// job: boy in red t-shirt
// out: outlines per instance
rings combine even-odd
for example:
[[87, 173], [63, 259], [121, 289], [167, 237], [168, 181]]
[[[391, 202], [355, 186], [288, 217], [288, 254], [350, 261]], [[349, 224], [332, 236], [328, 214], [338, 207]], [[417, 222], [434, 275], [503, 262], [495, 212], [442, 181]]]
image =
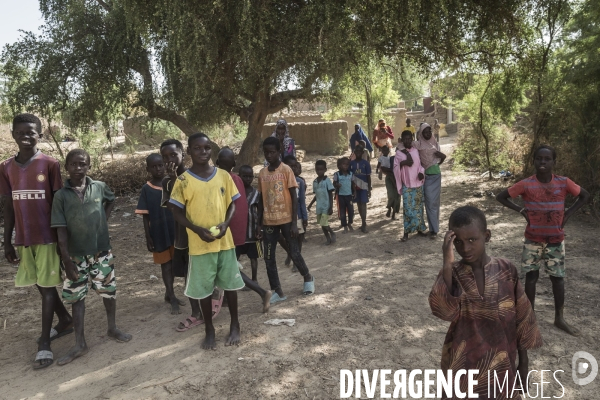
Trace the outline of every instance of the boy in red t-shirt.
[[[553, 175], [552, 171], [556, 160], [556, 151], [549, 145], [540, 145], [534, 153], [534, 163], [536, 174], [519, 182], [496, 196], [497, 200], [506, 206], [522, 214], [527, 222], [522, 258], [522, 270], [526, 275], [525, 290], [533, 308], [535, 297], [536, 284], [539, 276], [540, 263], [542, 262], [552, 282], [555, 305], [555, 326], [576, 337], [580, 333], [565, 322], [563, 315], [564, 299], [565, 254], [563, 229], [568, 219], [589, 200], [589, 193], [566, 177]], [[567, 194], [577, 197], [577, 201], [565, 211], [565, 199]], [[523, 207], [513, 203], [510, 199], [521, 195], [524, 203]]]
[[[237, 248], [246, 244], [246, 236], [248, 220], [248, 206], [244, 182], [240, 176], [231, 172], [235, 166], [235, 157], [233, 152], [229, 147], [224, 147], [218, 154], [216, 162], [217, 167], [228, 172], [241, 195], [238, 199], [234, 200], [234, 204], [236, 208], [235, 213], [231, 220], [229, 227], [233, 237], [234, 243]], [[263, 289], [257, 282], [251, 279], [240, 270], [240, 274], [246, 287], [252, 290], [262, 297], [263, 313], [269, 312], [272, 291]], [[236, 254], [238, 261], [241, 254]], [[255, 244], [250, 245], [255, 247]]]
[[[42, 331], [38, 343], [38, 350], [33, 365], [34, 369], [46, 368], [54, 362], [50, 342], [73, 331], [73, 322], [55, 287], [62, 284], [60, 261], [57, 251], [57, 239], [56, 230], [51, 228], [50, 223], [51, 210], [54, 193], [63, 187], [58, 160], [44, 154], [37, 148], [37, 144], [42, 135], [41, 121], [33, 114], [19, 114], [13, 118], [12, 136], [19, 148], [18, 154], [0, 163], [0, 195], [4, 196], [4, 254], [9, 263], [18, 265], [14, 286], [21, 287], [36, 285], [42, 296]], [[58, 324], [52, 329], [53, 316], [55, 312], [58, 318]], [[14, 228], [16, 232], [14, 246], [11, 241]]]

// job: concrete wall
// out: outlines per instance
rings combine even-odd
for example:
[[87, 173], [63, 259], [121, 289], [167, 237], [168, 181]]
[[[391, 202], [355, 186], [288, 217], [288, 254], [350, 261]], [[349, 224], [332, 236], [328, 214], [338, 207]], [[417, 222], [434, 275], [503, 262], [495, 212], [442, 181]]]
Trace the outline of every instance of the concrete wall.
[[[339, 121], [317, 122], [296, 122], [288, 124], [291, 137], [295, 140], [296, 145], [301, 149], [308, 152], [314, 152], [325, 155], [336, 154], [340, 154], [347, 149], [349, 140], [348, 131], [348, 125], [346, 121], [341, 120]], [[272, 134], [275, 129], [275, 123], [264, 124], [261, 137], [263, 140]]]

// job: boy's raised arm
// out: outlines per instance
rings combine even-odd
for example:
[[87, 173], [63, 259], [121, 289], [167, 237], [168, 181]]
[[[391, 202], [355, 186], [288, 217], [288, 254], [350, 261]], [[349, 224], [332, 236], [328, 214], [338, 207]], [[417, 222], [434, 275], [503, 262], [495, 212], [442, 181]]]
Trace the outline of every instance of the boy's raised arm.
[[523, 215], [529, 225], [529, 219], [526, 211], [524, 207], [521, 207], [516, 204], [512, 201], [510, 199], [511, 197], [507, 188], [505, 190], [501, 192], [496, 196], [496, 200], [498, 201], [506, 207], [518, 212]]
[[15, 249], [12, 243], [12, 233], [14, 229], [15, 225], [15, 218], [13, 204], [11, 195], [3, 195], [2, 198], [4, 209], [3, 213], [4, 215], [4, 251], [5, 257], [9, 263], [17, 265], [20, 261], [17, 254]]
[[565, 211], [562, 222], [561, 227], [563, 229], [568, 219], [578, 210], [589, 201], [590, 197], [590, 193], [584, 189], [580, 187], [580, 192], [575, 203]]

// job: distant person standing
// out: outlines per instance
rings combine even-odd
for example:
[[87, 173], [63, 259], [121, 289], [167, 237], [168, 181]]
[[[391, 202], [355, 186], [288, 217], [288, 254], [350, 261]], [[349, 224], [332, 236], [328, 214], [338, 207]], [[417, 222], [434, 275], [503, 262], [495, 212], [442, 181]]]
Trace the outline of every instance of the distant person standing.
[[[280, 155], [279, 159], [282, 163], [285, 157], [289, 155], [296, 157], [295, 142], [289, 135], [289, 128], [287, 123], [285, 119], [281, 119], [276, 122], [276, 127], [271, 136], [278, 139], [280, 143]], [[265, 160], [264, 165], [267, 166], [270, 164]]]
[[440, 139], [440, 131], [441, 127], [439, 123], [438, 119], [435, 119], [433, 127], [433, 135], [435, 138], [438, 143]]
[[411, 125], [411, 120], [412, 119], [408, 118], [406, 120], [406, 125], [403, 131], [407, 131], [406, 130], [410, 131], [412, 135], [412, 139], [415, 140], [415, 131], [416, 133], [415, 127]]
[[355, 124], [355, 129], [354, 133], [350, 136], [350, 144], [352, 155], [357, 145], [359, 145], [361, 140], [365, 142], [365, 148], [369, 153], [373, 151], [372, 145], [369, 139], [365, 133], [360, 124]]
[[439, 230], [440, 201], [441, 193], [441, 172], [440, 165], [445, 160], [446, 155], [440, 152], [439, 143], [432, 137], [432, 129], [427, 123], [423, 123], [417, 135], [417, 141], [412, 144], [417, 149], [419, 154], [421, 165], [424, 169], [425, 179], [423, 186], [424, 201], [429, 229], [429, 234], [431, 239], [435, 239]]
[[398, 193], [402, 195], [403, 211], [403, 218], [404, 234], [400, 242], [407, 242], [409, 233], [416, 232], [421, 235], [425, 235], [426, 228], [424, 223], [423, 196], [424, 170], [421, 164], [418, 150], [413, 145], [412, 136], [410, 131], [403, 131], [401, 135], [401, 141], [398, 145], [394, 159], [393, 170], [395, 176]]
[[384, 119], [380, 119], [378, 123], [373, 132], [373, 142], [376, 148], [381, 149], [382, 147], [386, 147], [391, 148], [392, 144], [391, 140], [395, 138], [391, 128], [386, 123]]

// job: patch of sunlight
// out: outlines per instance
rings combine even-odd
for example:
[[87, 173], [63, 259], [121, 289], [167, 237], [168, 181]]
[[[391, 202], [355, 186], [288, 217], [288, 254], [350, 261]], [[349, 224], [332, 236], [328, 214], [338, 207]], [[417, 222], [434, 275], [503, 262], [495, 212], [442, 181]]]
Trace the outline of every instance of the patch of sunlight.
[[183, 340], [178, 343], [152, 350], [132, 356], [126, 359], [110, 365], [101, 369], [92, 371], [88, 373], [58, 385], [58, 393], [74, 389], [79, 386], [84, 385], [92, 381], [98, 381], [113, 375], [118, 375], [125, 369], [129, 370], [134, 365], [138, 365], [140, 361], [150, 356], [166, 357], [172, 354], [179, 350], [187, 349], [188, 351], [191, 346], [191, 342], [197, 340], [193, 337], [188, 340]]

